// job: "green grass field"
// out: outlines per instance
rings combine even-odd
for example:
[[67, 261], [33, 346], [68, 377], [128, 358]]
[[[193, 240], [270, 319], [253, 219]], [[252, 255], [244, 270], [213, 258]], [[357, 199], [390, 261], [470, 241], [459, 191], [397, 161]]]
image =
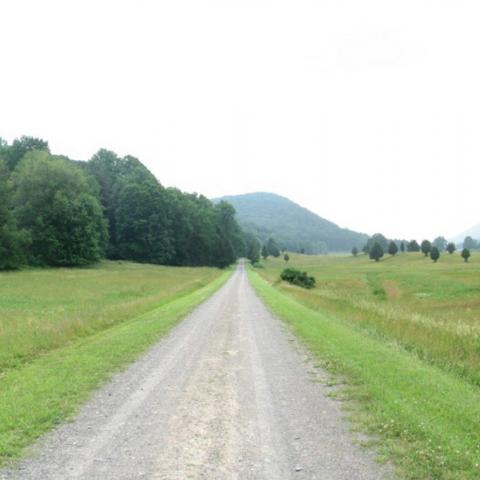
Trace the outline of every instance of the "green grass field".
[[[380, 336], [399, 343], [405, 348], [448, 371], [456, 371], [461, 377], [480, 386], [480, 253], [474, 252], [469, 262], [465, 263], [458, 253], [453, 255], [444, 254], [436, 264], [419, 253], [411, 253], [385, 258], [376, 264], [365, 256], [314, 256], [292, 255], [288, 265], [306, 271], [317, 278], [317, 287], [311, 291], [300, 289], [283, 283], [278, 286], [282, 292], [287, 293], [311, 308], [338, 316], [344, 320], [374, 331]], [[270, 281], [276, 281], [285, 265], [283, 260], [270, 258], [264, 263], [267, 268], [259, 269], [259, 273]]]
[[134, 264], [127, 262], [104, 262], [97, 266], [83, 269], [58, 269], [32, 270], [0, 274], [0, 464], [19, 455], [23, 448], [45, 431], [72, 415], [94, 389], [156, 341], [198, 304], [212, 294], [232, 273], [210, 268], [181, 268]]
[[412, 479], [480, 479], [480, 256], [474, 253], [469, 263], [464, 263], [459, 255], [443, 255], [436, 264], [418, 254], [404, 254], [375, 263], [365, 257], [292, 255], [288, 266], [305, 270], [317, 278], [317, 287], [310, 291], [278, 282], [279, 274], [286, 264], [283, 260], [270, 258], [250, 275], [256, 289], [276, 314], [287, 321], [327, 368], [342, 375], [349, 385], [345, 391], [347, 398], [358, 400], [353, 417], [366, 429], [378, 435], [380, 452], [395, 462], [404, 477]]

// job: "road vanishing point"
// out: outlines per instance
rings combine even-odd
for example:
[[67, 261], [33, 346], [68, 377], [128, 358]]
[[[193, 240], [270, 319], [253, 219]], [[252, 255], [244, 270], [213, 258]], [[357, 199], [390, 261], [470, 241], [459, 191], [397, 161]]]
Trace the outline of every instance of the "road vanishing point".
[[167, 480], [203, 479], [212, 480], [248, 479], [263, 480], [313, 479], [332, 480], [369, 480], [390, 478], [385, 469], [374, 461], [373, 454], [359, 447], [342, 417], [340, 403], [328, 396], [332, 389], [325, 385], [326, 374], [314, 366], [307, 353], [294, 338], [285, 324], [272, 316], [250, 286], [244, 266], [240, 263], [230, 279], [210, 298], [198, 307], [167, 335], [137, 361], [93, 394], [72, 422], [67, 422], [42, 437], [24, 459], [0, 473], [2, 479], [65, 480], [69, 479], [108, 480], [158, 479]]

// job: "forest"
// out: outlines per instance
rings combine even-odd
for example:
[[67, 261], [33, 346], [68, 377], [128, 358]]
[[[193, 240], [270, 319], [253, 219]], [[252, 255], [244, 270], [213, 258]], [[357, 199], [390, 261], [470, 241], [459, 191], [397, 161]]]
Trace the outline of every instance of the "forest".
[[234, 207], [224, 201], [214, 204], [204, 196], [193, 193], [185, 193], [175, 188], [164, 188], [150, 171], [134, 156], [120, 157], [112, 151], [101, 149], [89, 161], [74, 161], [65, 156], [51, 154], [47, 140], [24, 136], [9, 144], [0, 138], [0, 269], [14, 269], [23, 265], [44, 266], [79, 266], [91, 264], [103, 258], [131, 260], [136, 262], [184, 266], [212, 266], [224, 268], [245, 252], [245, 237], [236, 220]]

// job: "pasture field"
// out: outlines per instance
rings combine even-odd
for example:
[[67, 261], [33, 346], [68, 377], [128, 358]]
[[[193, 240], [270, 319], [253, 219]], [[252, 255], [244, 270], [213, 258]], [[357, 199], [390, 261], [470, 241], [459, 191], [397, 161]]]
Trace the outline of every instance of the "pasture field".
[[96, 266], [85, 268], [34, 269], [25, 271], [0, 273], [0, 371], [19, 365], [51, 350], [142, 314], [179, 296], [187, 294], [207, 284], [220, 275], [220, 271], [212, 268], [177, 268], [127, 262], [113, 262], [105, 261]]
[[317, 287], [311, 291], [279, 282], [279, 274], [286, 264], [283, 260], [270, 258], [263, 262], [264, 268], [251, 269], [250, 278], [257, 291], [274, 313], [291, 325], [292, 329], [308, 346], [321, 366], [325, 367], [346, 384], [344, 389], [332, 390], [345, 401], [353, 422], [374, 435], [372, 439], [381, 455], [394, 462], [401, 477], [412, 479], [480, 479], [480, 394], [479, 383], [480, 263], [474, 253], [469, 263], [465, 264], [458, 254], [454, 256], [442, 255], [437, 265], [418, 254], [404, 254], [375, 263], [365, 257], [292, 255], [288, 266], [305, 270], [316, 277]]
[[24, 448], [42, 433], [73, 414], [91, 392], [157, 340], [197, 305], [208, 297], [225, 282], [231, 272], [210, 268], [167, 267], [120, 262], [103, 262], [92, 268], [30, 270], [0, 274], [0, 464], [19, 455]]
[[[473, 251], [469, 262], [465, 263], [458, 253], [451, 255], [444, 253], [436, 264], [419, 253], [398, 254], [394, 257], [387, 256], [377, 263], [368, 259], [366, 255], [352, 256], [308, 256], [291, 254], [288, 266], [304, 270], [316, 277], [317, 287], [311, 291], [297, 288], [283, 282], [276, 285], [281, 291], [290, 295], [310, 308], [331, 314], [347, 322], [366, 328], [388, 341], [396, 342], [425, 360], [433, 363], [447, 371], [454, 372], [475, 385], [480, 385], [480, 252]], [[259, 274], [271, 282], [277, 282], [280, 272], [286, 265], [285, 260], [269, 258], [263, 264], [266, 268], [258, 270]]]

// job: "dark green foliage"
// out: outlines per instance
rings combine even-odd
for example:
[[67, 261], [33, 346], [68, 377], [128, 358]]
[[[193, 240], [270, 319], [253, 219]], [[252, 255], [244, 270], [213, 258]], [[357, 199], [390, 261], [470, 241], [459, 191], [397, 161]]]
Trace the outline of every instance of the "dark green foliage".
[[425, 256], [428, 256], [431, 251], [432, 247], [432, 245], [430, 241], [428, 240], [423, 240], [420, 247], [422, 252]]
[[160, 186], [153, 182], [135, 183], [131, 182], [120, 187], [116, 198], [118, 205], [115, 211], [116, 239], [116, 244], [112, 250], [118, 258], [128, 259], [132, 261], [165, 264], [171, 262], [174, 252], [173, 241], [170, 230], [164, 191]]
[[436, 263], [440, 256], [440, 252], [437, 246], [433, 246], [430, 253], [430, 258], [434, 261], [432, 262]]
[[118, 205], [116, 183], [117, 177], [121, 175], [119, 166], [120, 162], [120, 158], [113, 152], [101, 148], [92, 158], [87, 165], [88, 170], [96, 179], [100, 187], [100, 197], [108, 223], [109, 239], [107, 250], [107, 258], [118, 258], [116, 250], [117, 246], [116, 223], [115, 212]]
[[446, 248], [449, 254], [453, 254], [453, 253], [456, 249], [455, 243], [451, 242], [449, 242]]
[[290, 258], [288, 254], [289, 253], [285, 253], [283, 259], [284, 257], [284, 261], [288, 263], [288, 262]]
[[404, 253], [405, 251], [405, 243], [402, 241], [400, 244], [400, 249], [401, 253]]
[[471, 237], [472, 236], [466, 236], [463, 243], [463, 247], [470, 250], [471, 249], [479, 248], [478, 247], [478, 242]]
[[101, 187], [101, 198], [109, 224], [110, 241], [107, 253], [109, 258], [120, 258], [143, 262], [194, 266], [209, 265], [223, 268], [245, 253], [245, 245], [242, 233], [235, 219], [235, 209], [225, 201], [214, 206], [205, 196], [183, 193], [176, 189], [165, 190], [157, 180], [139, 160], [131, 156], [120, 158], [114, 153], [107, 150], [101, 150], [88, 162], [88, 168], [96, 178]]
[[11, 171], [14, 169], [26, 153], [30, 151], [37, 150], [49, 152], [48, 142], [41, 139], [27, 136], [23, 136], [19, 139], [15, 139], [9, 147], [4, 141], [0, 146], [0, 155], [6, 162]]
[[391, 240], [388, 246], [388, 253], [393, 256], [397, 254], [398, 250], [398, 248], [395, 242]]
[[276, 258], [279, 257], [280, 253], [279, 247], [277, 245], [274, 239], [273, 238], [269, 238], [266, 245], [267, 250], [269, 254], [270, 255]]
[[432, 246], [434, 246], [438, 248], [439, 252], [445, 251], [447, 244], [447, 240], [442, 236], [437, 236], [432, 243]]
[[379, 243], [375, 242], [369, 252], [369, 258], [378, 262], [380, 258], [382, 258], [384, 254], [384, 251], [382, 247]]
[[389, 241], [388, 240], [384, 235], [380, 233], [377, 233], [368, 239], [366, 247], [367, 248], [367, 252], [370, 252], [373, 247], [375, 243], [378, 243], [381, 247], [383, 251], [387, 251], [389, 245]]
[[64, 160], [55, 158], [45, 151], [32, 151], [27, 153], [12, 176], [15, 189], [13, 200], [14, 213], [19, 227], [27, 231], [31, 239], [27, 252], [30, 263], [42, 265], [65, 266], [84, 265], [97, 261], [103, 256], [107, 237], [106, 224], [99, 201], [89, 189], [89, 184], [85, 175], [79, 168]]
[[[37, 265], [83, 265], [96, 261], [106, 254], [108, 258], [177, 265], [205, 265], [225, 267], [248, 252], [244, 235], [236, 221], [234, 208], [225, 201], [215, 205], [204, 196], [183, 193], [175, 189], [164, 189], [148, 169], [137, 158], [130, 156], [120, 158], [113, 152], [103, 149], [96, 153], [89, 162], [73, 162], [66, 157], [50, 155], [47, 142], [30, 137], [22, 137], [9, 145], [0, 138], [0, 268], [14, 268], [25, 261]], [[254, 236], [249, 245], [249, 255], [258, 261], [260, 244]], [[9, 170], [16, 167], [13, 174]]]
[[357, 256], [359, 252], [358, 251], [357, 247], [353, 247], [351, 252], [353, 256]]
[[264, 260], [266, 260], [268, 258], [269, 254], [268, 250], [266, 246], [267, 245], [263, 245], [261, 252], [261, 254]]
[[407, 249], [408, 252], [418, 252], [420, 251], [420, 247], [417, 241], [415, 240], [410, 240], [412, 241], [408, 242]]
[[465, 262], [468, 262], [468, 260], [471, 255], [470, 250], [467, 248], [463, 248], [461, 255]]
[[215, 214], [215, 218], [216, 238], [218, 246], [213, 259], [213, 265], [223, 268], [234, 262], [237, 257], [238, 252], [244, 251], [243, 235], [235, 219], [235, 209], [228, 202], [222, 201], [214, 206]]
[[19, 267], [25, 260], [24, 250], [28, 242], [28, 235], [24, 232], [19, 231], [10, 208], [11, 186], [9, 179], [9, 171], [4, 160], [0, 159], [0, 269], [14, 269]]
[[282, 272], [280, 276], [282, 281], [286, 281], [290, 283], [307, 289], [311, 289], [315, 287], [316, 281], [313, 276], [308, 276], [307, 272], [302, 272], [296, 269], [292, 268], [285, 268]]
[[258, 263], [260, 259], [260, 251], [261, 247], [260, 243], [253, 233], [247, 232], [244, 237], [245, 249], [245, 255], [247, 259], [249, 259], [252, 264]]
[[299, 252], [303, 249], [303, 253], [312, 254], [325, 253], [329, 251], [350, 251], [354, 245], [363, 245], [368, 237], [362, 234], [338, 227], [337, 225], [322, 218], [310, 211], [281, 196], [269, 193], [254, 193], [242, 195], [222, 197], [233, 205], [237, 212], [238, 221], [244, 230], [253, 232], [262, 243], [266, 243], [270, 237], [274, 237], [277, 243], [284, 250]]

